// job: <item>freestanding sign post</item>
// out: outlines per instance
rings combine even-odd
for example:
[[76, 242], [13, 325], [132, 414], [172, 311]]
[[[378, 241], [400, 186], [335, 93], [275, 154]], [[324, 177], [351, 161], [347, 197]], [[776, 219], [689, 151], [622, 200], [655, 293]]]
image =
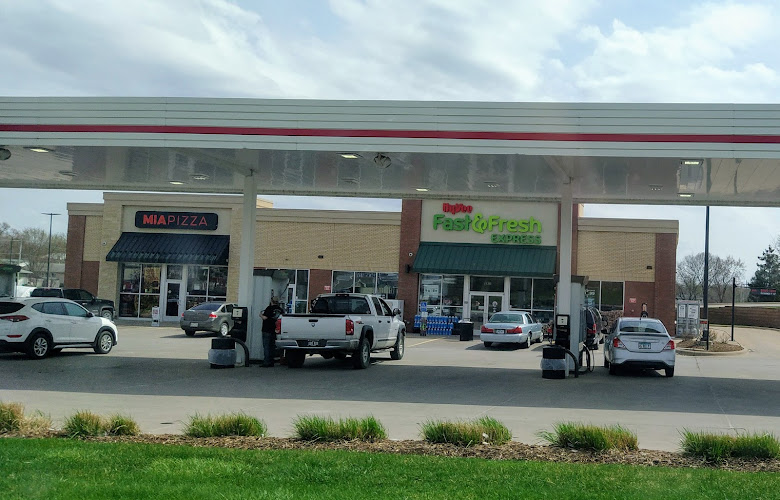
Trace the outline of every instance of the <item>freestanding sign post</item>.
[[160, 326], [160, 307], [158, 306], [154, 306], [151, 313], [152, 315], [152, 326]]

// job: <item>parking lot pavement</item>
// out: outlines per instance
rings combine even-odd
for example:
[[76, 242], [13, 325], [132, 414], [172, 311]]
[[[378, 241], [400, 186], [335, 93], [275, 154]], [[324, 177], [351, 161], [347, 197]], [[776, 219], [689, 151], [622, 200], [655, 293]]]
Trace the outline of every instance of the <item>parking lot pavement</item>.
[[51, 415], [58, 426], [76, 410], [86, 409], [103, 414], [126, 412], [138, 421], [144, 433], [180, 433], [190, 415], [243, 411], [265, 420], [272, 436], [290, 436], [295, 415], [312, 414], [336, 417], [374, 415], [386, 425], [391, 439], [419, 439], [419, 425], [429, 419], [470, 419], [489, 414], [508, 425], [517, 441], [536, 444], [538, 430], [549, 430], [555, 421], [576, 421], [601, 424], [619, 423], [637, 432], [642, 449], [677, 450], [680, 429], [775, 431], [780, 428], [780, 331], [739, 329], [734, 334], [750, 348], [744, 355], [723, 357], [678, 357], [675, 377], [668, 379], [653, 371], [609, 376], [598, 351], [594, 373], [564, 380], [542, 379], [540, 365], [543, 343], [526, 350], [512, 347], [485, 348], [478, 340], [462, 342], [455, 337], [408, 336], [404, 360], [391, 361], [388, 352], [375, 355], [368, 370], [352, 370], [350, 363], [308, 356], [303, 369], [244, 367], [218, 370], [208, 368], [207, 354], [212, 336], [186, 337], [178, 327], [120, 326], [120, 344], [108, 355], [97, 355], [88, 350], [67, 350], [46, 360], [32, 361], [19, 354], [0, 354], [0, 400], [22, 402], [29, 411], [40, 410]]

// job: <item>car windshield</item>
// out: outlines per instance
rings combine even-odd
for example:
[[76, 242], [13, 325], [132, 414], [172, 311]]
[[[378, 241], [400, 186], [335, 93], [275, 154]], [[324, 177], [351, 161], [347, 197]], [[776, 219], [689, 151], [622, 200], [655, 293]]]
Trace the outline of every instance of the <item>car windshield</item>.
[[200, 311], [204, 310], [209, 311], [214, 311], [218, 309], [223, 304], [219, 303], [212, 302], [208, 302], [196, 306], [190, 309], [192, 310], [196, 310]]
[[522, 314], [497, 313], [490, 318], [489, 322], [494, 323], [523, 323], [523, 319]]
[[643, 334], [657, 334], [666, 335], [667, 332], [664, 326], [660, 322], [652, 321], [654, 322], [640, 321], [626, 321], [619, 324], [619, 334], [626, 334], [638, 333]]

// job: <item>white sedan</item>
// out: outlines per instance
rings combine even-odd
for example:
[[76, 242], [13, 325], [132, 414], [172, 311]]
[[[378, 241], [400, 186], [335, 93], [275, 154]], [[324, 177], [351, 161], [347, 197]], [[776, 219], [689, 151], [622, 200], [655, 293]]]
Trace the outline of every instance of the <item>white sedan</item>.
[[643, 369], [664, 370], [667, 377], [673, 377], [675, 364], [675, 343], [660, 320], [652, 318], [635, 318], [626, 317], [617, 319], [604, 344], [604, 366], [609, 368], [609, 373], [615, 375], [619, 367], [633, 367]]
[[480, 333], [480, 338], [483, 342], [485, 347], [489, 347], [495, 343], [519, 343], [521, 348], [527, 348], [536, 341], [541, 342], [542, 338], [542, 324], [536, 321], [529, 312], [521, 311], [504, 311], [495, 313], [481, 328]]
[[67, 299], [57, 298], [11, 298], [0, 300], [0, 351], [24, 352], [34, 359], [41, 359], [64, 348], [92, 348], [96, 353], [107, 354], [118, 341], [117, 329], [113, 322], [102, 317], [98, 317], [77, 303]]

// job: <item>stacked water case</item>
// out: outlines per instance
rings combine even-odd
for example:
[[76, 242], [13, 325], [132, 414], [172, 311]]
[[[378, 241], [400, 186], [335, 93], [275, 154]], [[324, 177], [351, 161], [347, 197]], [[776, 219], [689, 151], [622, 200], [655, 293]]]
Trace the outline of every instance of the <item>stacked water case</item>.
[[[453, 335], [453, 324], [454, 324], [460, 321], [460, 317], [454, 316], [435, 316], [429, 315], [427, 318], [427, 335]], [[420, 315], [415, 315], [414, 320], [414, 331], [419, 332], [421, 328], [422, 316]]]

